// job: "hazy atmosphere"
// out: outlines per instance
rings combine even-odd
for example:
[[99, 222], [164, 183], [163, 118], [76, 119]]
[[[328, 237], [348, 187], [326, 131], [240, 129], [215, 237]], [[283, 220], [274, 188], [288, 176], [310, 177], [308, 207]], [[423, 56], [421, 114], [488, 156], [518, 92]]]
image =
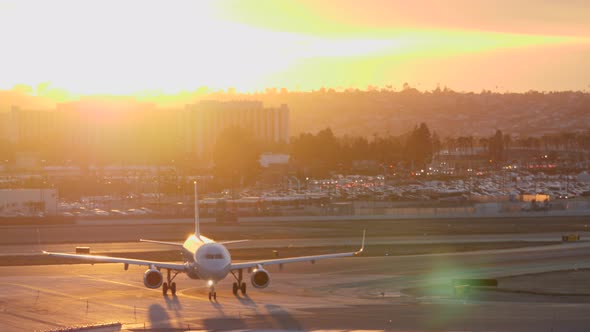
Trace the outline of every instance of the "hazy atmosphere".
[[124, 1], [98, 0], [0, 1], [0, 331], [95, 332], [148, 331], [443, 331], [586, 332], [590, 327], [590, 6], [588, 1], [531, 1], [266, 0]]
[[467, 1], [363, 1], [361, 6], [358, 1], [175, 1], [169, 4], [153, 1], [4, 1], [0, 2], [0, 34], [4, 50], [0, 64], [0, 89], [10, 89], [17, 83], [35, 87], [43, 82], [72, 94], [134, 94], [154, 92], [173, 93], [205, 87], [216, 90], [234, 88], [241, 92], [253, 92], [273, 87], [307, 91], [327, 87], [344, 89], [391, 85], [399, 89], [405, 81], [421, 89], [433, 90], [439, 83], [460, 91], [525, 91], [586, 90], [590, 84], [586, 73], [590, 72], [589, 7], [585, 1], [496, 1], [492, 3]]

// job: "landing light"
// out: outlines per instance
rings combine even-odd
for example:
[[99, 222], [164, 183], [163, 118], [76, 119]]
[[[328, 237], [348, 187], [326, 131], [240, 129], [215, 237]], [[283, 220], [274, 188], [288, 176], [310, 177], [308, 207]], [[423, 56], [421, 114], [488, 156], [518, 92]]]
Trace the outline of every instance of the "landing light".
[[207, 284], [208, 286], [212, 286], [213, 284], [213, 280], [208, 280]]

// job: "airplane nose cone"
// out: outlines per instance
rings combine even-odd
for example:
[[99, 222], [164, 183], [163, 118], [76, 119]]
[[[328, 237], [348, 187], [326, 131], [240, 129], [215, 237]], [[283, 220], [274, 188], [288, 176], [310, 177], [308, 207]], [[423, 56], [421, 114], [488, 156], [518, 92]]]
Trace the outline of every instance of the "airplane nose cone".
[[231, 261], [229, 253], [224, 246], [216, 243], [210, 243], [202, 246], [195, 254], [195, 261], [197, 262], [199, 276], [201, 279], [222, 280], [229, 272], [229, 268]]

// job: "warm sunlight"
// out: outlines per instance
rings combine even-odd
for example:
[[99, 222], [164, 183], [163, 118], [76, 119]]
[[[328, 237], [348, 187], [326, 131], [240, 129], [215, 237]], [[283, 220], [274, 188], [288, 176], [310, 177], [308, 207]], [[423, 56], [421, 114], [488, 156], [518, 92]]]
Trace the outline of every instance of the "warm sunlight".
[[41, 331], [198, 331], [263, 330], [284, 331], [590, 331], [590, 230], [590, 0], [0, 0], [0, 332]]
[[25, 1], [5, 1], [0, 4], [0, 35], [5, 50], [0, 67], [0, 89], [10, 89], [17, 83], [35, 87], [44, 82], [51, 83], [46, 95], [63, 100], [64, 89], [73, 94], [134, 94], [173, 93], [205, 86], [213, 90], [233, 88], [243, 92], [259, 91], [269, 87], [309, 90], [324, 86], [364, 88], [369, 85], [381, 86], [391, 84], [399, 86], [404, 82], [418, 82], [427, 88], [434, 88], [437, 83], [448, 84], [458, 82], [454, 87], [464, 90], [475, 91], [499, 85], [511, 90], [536, 89], [584, 89], [588, 83], [581, 77], [572, 80], [566, 85], [557, 87], [550, 76], [540, 82], [534, 73], [543, 67], [552, 66], [551, 60], [543, 61], [524, 70], [526, 85], [484, 66], [475, 73], [471, 70], [443, 73], [438, 69], [459, 60], [468, 68], [483, 57], [508, 71], [520, 67], [522, 54], [540, 53], [540, 58], [551, 52], [562, 58], [575, 58], [577, 64], [587, 68], [590, 60], [579, 58], [580, 53], [588, 49], [588, 37], [574, 33], [576, 29], [555, 31], [546, 29], [532, 31], [504, 25], [500, 20], [497, 26], [468, 27], [432, 20], [426, 24], [417, 11], [413, 16], [400, 18], [396, 10], [402, 6], [391, 1], [385, 11], [391, 13], [391, 20], [386, 20], [387, 12], [375, 17], [373, 22], [366, 19], [368, 9], [360, 10], [358, 16], [352, 15], [350, 3], [344, 4], [341, 12], [328, 10], [330, 2], [292, 2], [180, 1], [167, 6], [157, 2], [129, 1], [90, 1], [84, 2], [62, 0], [49, 2]]

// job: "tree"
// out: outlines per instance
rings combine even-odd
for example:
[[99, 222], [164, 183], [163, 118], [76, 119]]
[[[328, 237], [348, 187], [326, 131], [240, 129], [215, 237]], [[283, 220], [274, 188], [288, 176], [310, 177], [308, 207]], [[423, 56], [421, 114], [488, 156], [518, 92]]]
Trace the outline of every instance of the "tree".
[[[312, 169], [316, 172], [313, 176], [319, 175], [323, 176], [327, 175], [329, 171], [333, 170], [341, 163], [345, 160], [343, 153], [340, 153], [341, 149], [336, 138], [329, 127], [320, 131], [317, 135], [309, 134], [302, 134], [291, 141], [291, 152], [293, 159], [301, 168], [308, 169]], [[352, 149], [349, 145], [348, 150]]]
[[470, 150], [470, 154], [473, 155], [474, 153], [474, 140], [475, 140], [473, 136], [467, 136], [467, 144]]
[[238, 127], [232, 127], [224, 130], [218, 137], [213, 156], [215, 165], [214, 170], [216, 178], [220, 179], [223, 184], [233, 186], [250, 183], [254, 181], [260, 170], [259, 159], [261, 152], [261, 145], [251, 132], [245, 129]]
[[433, 131], [432, 136], [432, 142], [433, 152], [439, 152], [442, 148], [442, 144], [440, 139], [436, 131]]
[[377, 160], [383, 163], [389, 164], [393, 164], [398, 162], [403, 151], [399, 138], [390, 135], [386, 137], [382, 137], [376, 136], [374, 140], [369, 144], [369, 153], [364, 159], [372, 159]]
[[327, 128], [317, 133], [317, 142], [319, 149], [319, 153], [325, 164], [329, 168], [333, 168], [338, 162], [338, 143], [331, 129]]
[[425, 167], [432, 159], [433, 148], [432, 145], [432, 138], [429, 129], [425, 123], [421, 123], [419, 127], [414, 128], [407, 142], [406, 147], [406, 157], [408, 161], [412, 163], [416, 167]]
[[505, 149], [507, 150], [511, 147], [512, 143], [512, 139], [511, 135], [507, 133], [503, 135], [503, 144]]
[[501, 130], [497, 130], [494, 136], [489, 139], [488, 146], [489, 156], [492, 161], [500, 161], [504, 159], [504, 138]]
[[483, 137], [479, 139], [479, 144], [483, 149], [484, 151], [488, 151], [489, 147], [489, 139], [484, 137]]
[[445, 138], [445, 142], [444, 144], [447, 150], [451, 153], [455, 152], [457, 147], [457, 139], [453, 137], [447, 137]]
[[457, 138], [457, 144], [459, 148], [462, 155], [466, 154], [467, 147], [469, 146], [468, 137], [462, 136], [461, 136]]

